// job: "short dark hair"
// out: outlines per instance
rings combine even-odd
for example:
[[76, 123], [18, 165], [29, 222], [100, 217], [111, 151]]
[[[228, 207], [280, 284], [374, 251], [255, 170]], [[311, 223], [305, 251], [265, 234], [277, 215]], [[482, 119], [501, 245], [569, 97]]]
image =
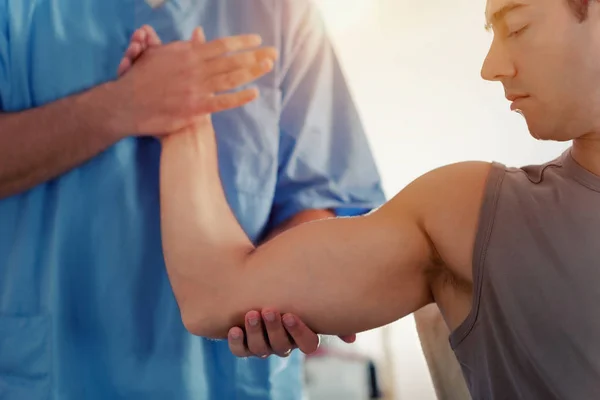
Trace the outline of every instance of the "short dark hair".
[[581, 22], [587, 19], [588, 13], [589, 0], [567, 0], [568, 3], [571, 9], [580, 22]]

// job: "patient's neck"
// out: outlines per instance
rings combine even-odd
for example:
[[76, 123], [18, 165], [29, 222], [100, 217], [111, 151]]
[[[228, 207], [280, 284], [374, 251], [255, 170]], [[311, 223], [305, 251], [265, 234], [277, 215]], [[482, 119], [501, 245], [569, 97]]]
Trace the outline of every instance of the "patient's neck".
[[600, 137], [595, 135], [585, 138], [581, 138], [573, 140], [573, 145], [571, 153], [576, 162], [590, 172], [600, 177]]

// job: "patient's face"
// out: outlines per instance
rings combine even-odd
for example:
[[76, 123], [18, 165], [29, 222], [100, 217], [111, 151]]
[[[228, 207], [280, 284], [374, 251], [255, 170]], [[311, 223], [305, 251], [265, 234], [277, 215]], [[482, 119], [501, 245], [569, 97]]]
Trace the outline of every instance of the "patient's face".
[[523, 96], [512, 104], [521, 111], [533, 136], [537, 138], [563, 141], [573, 139], [600, 128], [600, 118], [597, 111], [600, 106], [600, 4], [593, 0], [586, 20], [582, 22], [575, 14], [567, 0], [487, 0], [486, 19], [494, 35], [491, 47], [482, 69], [482, 77], [487, 80], [499, 81], [503, 84], [507, 96]]

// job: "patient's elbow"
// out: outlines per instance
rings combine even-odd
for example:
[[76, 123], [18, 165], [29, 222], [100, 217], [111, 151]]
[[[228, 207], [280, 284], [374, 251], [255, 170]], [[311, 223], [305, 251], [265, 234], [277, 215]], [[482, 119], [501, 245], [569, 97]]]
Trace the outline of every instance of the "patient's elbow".
[[182, 307], [181, 314], [183, 324], [187, 331], [196, 336], [199, 336], [211, 339], [226, 339], [230, 327], [227, 327], [223, 318], [219, 318], [219, 314], [208, 310], [188, 310], [190, 309], [184, 310]]

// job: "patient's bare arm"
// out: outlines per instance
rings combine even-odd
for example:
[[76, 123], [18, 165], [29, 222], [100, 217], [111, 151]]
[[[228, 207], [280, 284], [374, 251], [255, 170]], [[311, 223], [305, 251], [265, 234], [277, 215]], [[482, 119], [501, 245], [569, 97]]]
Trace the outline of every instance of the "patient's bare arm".
[[[463, 255], [468, 253], [468, 240], [461, 240], [475, 231], [474, 218], [467, 218], [464, 233], [455, 226], [438, 236], [436, 227], [465, 213], [477, 215], [481, 192], [489, 166], [484, 163], [450, 166], [432, 172], [417, 180], [380, 209], [366, 216], [315, 221], [292, 228], [256, 249], [240, 227], [228, 206], [219, 177], [215, 136], [211, 129], [189, 130], [183, 134], [170, 136], [164, 140], [161, 164], [161, 209], [163, 244], [168, 273], [187, 328], [193, 333], [203, 336], [225, 338], [229, 327], [244, 324], [243, 317], [247, 310], [271, 308], [296, 314], [315, 332], [339, 335], [350, 334], [381, 326], [409, 314], [434, 300], [426, 271], [439, 263], [435, 246], [440, 245], [445, 249], [459, 248]], [[430, 221], [428, 213], [436, 218]]]

